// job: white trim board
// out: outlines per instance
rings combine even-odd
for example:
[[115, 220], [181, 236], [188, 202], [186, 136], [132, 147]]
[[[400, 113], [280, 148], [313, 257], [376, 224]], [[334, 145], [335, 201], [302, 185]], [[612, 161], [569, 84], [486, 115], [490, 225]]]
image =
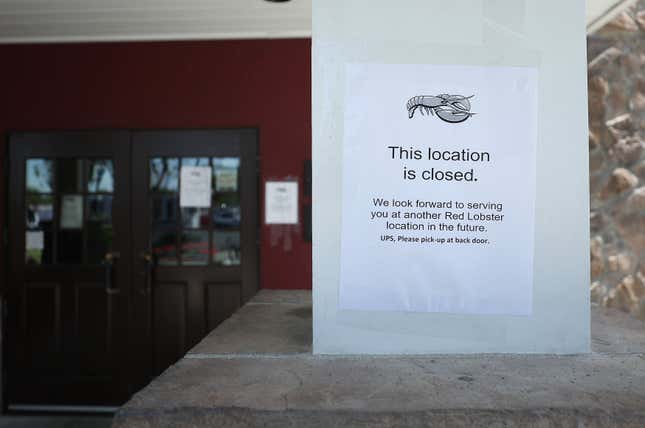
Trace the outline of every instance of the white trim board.
[[[135, 41], [299, 38], [311, 38], [311, 0], [294, 0], [284, 3], [274, 3], [261, 0], [142, 0], [86, 0], [82, 2], [75, 0], [0, 0], [0, 43]], [[587, 0], [587, 32], [595, 31], [633, 2], [633, 0]]]
[[258, 0], [95, 0], [0, 0], [0, 43], [56, 42], [168, 40], [217, 39], [249, 39], [292, 38], [311, 37], [311, 0], [292, 0], [286, 3], [276, 3]]

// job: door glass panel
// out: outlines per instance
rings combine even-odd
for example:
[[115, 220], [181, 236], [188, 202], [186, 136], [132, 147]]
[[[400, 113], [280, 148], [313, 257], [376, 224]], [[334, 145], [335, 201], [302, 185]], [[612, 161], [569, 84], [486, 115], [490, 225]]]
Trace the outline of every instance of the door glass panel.
[[114, 192], [114, 169], [112, 160], [108, 159], [93, 159], [88, 161], [89, 165], [88, 182], [88, 192], [93, 193], [110, 193]]
[[157, 265], [166, 266], [178, 265], [177, 255], [176, 236], [176, 230], [174, 229], [160, 227], [153, 230], [151, 244], [153, 256]]
[[33, 194], [31, 195], [27, 195], [26, 226], [29, 229], [40, 229], [44, 227], [51, 226], [54, 216], [54, 199], [52, 195]]
[[177, 192], [179, 185], [179, 160], [176, 158], [152, 158], [149, 163], [150, 171], [150, 190], [154, 192]]
[[238, 192], [238, 175], [240, 164], [239, 158], [212, 158], [213, 166], [213, 170], [214, 188], [216, 192]]
[[54, 190], [54, 167], [55, 163], [53, 160], [43, 159], [28, 159], [26, 163], [26, 189], [27, 193], [52, 193]]
[[209, 235], [208, 231], [194, 231], [186, 230], [182, 232], [181, 249], [182, 265], [208, 265], [209, 243]]
[[79, 159], [57, 159], [58, 173], [58, 182], [59, 192], [64, 193], [70, 193], [83, 192], [83, 161]]
[[86, 225], [87, 237], [87, 249], [88, 263], [95, 264], [100, 264], [104, 259], [107, 252], [111, 250], [113, 238], [112, 217], [112, 211], [113, 197], [106, 195], [89, 195], [87, 198], [87, 221]]
[[107, 223], [111, 223], [112, 219], [112, 209], [113, 197], [105, 195], [91, 195], [87, 197], [88, 221]]
[[209, 209], [207, 208], [185, 207], [181, 209], [182, 223], [183, 227], [196, 229], [201, 228], [208, 227], [209, 223]]
[[79, 264], [83, 262], [83, 234], [82, 230], [65, 230], [61, 229], [58, 233], [57, 246], [57, 263], [62, 264]]
[[25, 264], [30, 265], [48, 265], [54, 263], [54, 228], [55, 200], [54, 195], [48, 195], [43, 193], [52, 193], [54, 189], [54, 170], [56, 161], [48, 159], [28, 159], [26, 165], [26, 172], [25, 183], [26, 187], [25, 226]]
[[157, 196], [152, 198], [152, 220], [155, 225], [176, 225], [178, 218], [178, 200], [177, 196], [167, 195]]
[[182, 166], [201, 166], [205, 167], [210, 166], [209, 159], [210, 158], [204, 157], [189, 158], [185, 157], [186, 158], [182, 158]]
[[240, 240], [240, 231], [213, 231], [213, 261], [216, 265], [223, 266], [233, 266], [240, 265], [241, 261]]
[[88, 221], [87, 226], [87, 247], [88, 263], [93, 264], [99, 264], [104, 260], [105, 256], [112, 248], [113, 236], [113, 231], [112, 224], [99, 221]]
[[51, 227], [45, 227], [39, 230], [27, 230], [25, 233], [25, 263], [28, 265], [48, 265], [53, 263], [53, 239], [52, 228]]
[[213, 203], [213, 223], [216, 228], [235, 228], [239, 227], [241, 219], [240, 199], [238, 193], [225, 193], [223, 194], [216, 194]]
[[25, 253], [25, 262], [29, 265], [34, 265], [51, 264], [53, 261], [53, 238], [54, 204], [54, 195], [32, 194], [26, 196], [27, 202], [26, 212]]

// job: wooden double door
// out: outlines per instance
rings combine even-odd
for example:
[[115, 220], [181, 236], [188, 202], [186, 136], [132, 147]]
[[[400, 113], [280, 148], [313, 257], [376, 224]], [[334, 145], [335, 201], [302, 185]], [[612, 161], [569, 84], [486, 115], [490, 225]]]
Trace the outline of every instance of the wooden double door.
[[120, 405], [155, 376], [184, 355], [196, 343], [249, 299], [258, 290], [258, 246], [257, 131], [245, 129], [241, 130], [58, 132], [54, 133], [17, 133], [10, 136], [9, 227], [8, 277], [3, 291], [7, 302], [4, 346], [5, 400], [10, 410], [92, 409]]

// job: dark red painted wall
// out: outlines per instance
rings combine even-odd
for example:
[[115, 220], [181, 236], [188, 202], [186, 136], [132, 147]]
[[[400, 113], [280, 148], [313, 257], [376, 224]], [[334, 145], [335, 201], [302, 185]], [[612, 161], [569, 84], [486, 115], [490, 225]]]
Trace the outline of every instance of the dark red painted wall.
[[[0, 156], [5, 157], [7, 136], [9, 131], [108, 128], [216, 128], [257, 127], [260, 133], [261, 179], [299, 176], [302, 190], [303, 161], [311, 157], [311, 104], [310, 39], [297, 40], [277, 40], [38, 45], [0, 45], [0, 128]], [[304, 242], [301, 227], [293, 228], [291, 248], [273, 241], [271, 227], [262, 225], [261, 286], [265, 288], [311, 288], [311, 244]], [[6, 179], [0, 180], [0, 228], [6, 224]], [[4, 265], [6, 259], [3, 248], [0, 259]]]

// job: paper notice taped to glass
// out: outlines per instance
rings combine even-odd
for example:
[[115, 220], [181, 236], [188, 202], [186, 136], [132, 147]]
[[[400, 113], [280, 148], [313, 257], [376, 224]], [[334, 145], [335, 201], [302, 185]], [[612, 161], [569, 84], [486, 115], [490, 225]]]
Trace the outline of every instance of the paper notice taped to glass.
[[61, 201], [61, 206], [60, 229], [81, 229], [83, 226], [83, 195], [63, 195]]
[[215, 171], [216, 185], [216, 191], [220, 192], [224, 192], [229, 191], [233, 192], [237, 191], [238, 173], [237, 169], [229, 168], [231, 169], [218, 169]]
[[27, 231], [26, 234], [25, 245], [27, 250], [40, 250], [44, 249], [44, 231]]
[[212, 171], [211, 167], [182, 166], [180, 174], [180, 206], [184, 207], [207, 208], [211, 206], [212, 180]]
[[342, 232], [341, 237], [341, 272], [339, 301], [341, 309], [510, 315], [530, 315], [532, 310], [537, 120], [537, 69], [529, 67], [495, 67], [376, 64], [347, 64], [344, 130]]

